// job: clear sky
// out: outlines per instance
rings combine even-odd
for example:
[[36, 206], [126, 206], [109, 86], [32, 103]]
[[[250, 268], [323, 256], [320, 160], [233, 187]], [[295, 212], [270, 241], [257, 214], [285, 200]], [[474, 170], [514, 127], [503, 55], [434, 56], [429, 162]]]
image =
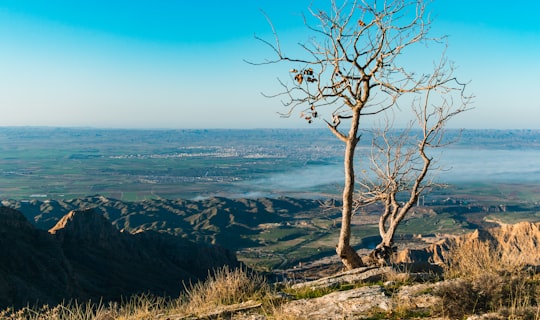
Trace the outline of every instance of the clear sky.
[[[260, 10], [265, 10], [283, 39], [303, 41], [308, 36], [301, 17], [312, 0], [188, 1], [158, 0], [146, 1], [0, 0], [0, 126], [79, 126], [133, 128], [224, 128], [307, 127], [306, 123], [297, 119], [281, 119], [276, 112], [285, 111], [278, 100], [263, 97], [260, 92], [271, 92], [277, 88], [277, 78], [286, 76], [285, 66], [258, 67], [245, 63], [244, 59], [258, 61], [272, 57], [272, 52], [253, 38], [254, 34], [271, 39], [270, 28]], [[437, 0], [429, 7], [434, 18], [433, 35], [449, 34], [448, 57], [458, 65], [456, 75], [462, 80], [471, 81], [468, 90], [476, 96], [474, 110], [463, 115], [453, 123], [454, 127], [477, 128], [521, 128], [540, 129], [540, 28], [537, 15], [540, 10], [540, 1], [528, 0], [513, 2], [478, 0]], [[328, 1], [314, 0], [315, 5]]]

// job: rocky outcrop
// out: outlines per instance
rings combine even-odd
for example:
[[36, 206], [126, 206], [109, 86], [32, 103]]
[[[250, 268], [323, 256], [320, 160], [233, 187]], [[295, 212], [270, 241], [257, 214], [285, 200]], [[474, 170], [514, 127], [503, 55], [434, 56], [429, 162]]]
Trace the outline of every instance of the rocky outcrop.
[[281, 312], [287, 315], [292, 319], [328, 320], [329, 319], [355, 319], [367, 314], [367, 312], [376, 308], [386, 311], [392, 309], [392, 302], [391, 298], [387, 296], [381, 286], [364, 286], [366, 287], [357, 288], [345, 291], [331, 293], [322, 297], [311, 299], [302, 299], [290, 302], [282, 306]]
[[522, 261], [530, 265], [539, 266], [540, 264], [540, 252], [539, 248], [540, 242], [540, 223], [521, 222], [516, 224], [510, 225], [505, 224], [498, 228], [493, 229], [490, 231], [491, 237], [502, 252], [507, 255], [515, 255], [517, 259], [522, 259]]
[[323, 277], [313, 281], [303, 282], [292, 285], [292, 289], [299, 289], [304, 288], [317, 289], [334, 287], [338, 287], [343, 284], [346, 284], [362, 282], [374, 282], [382, 280], [388, 273], [392, 272], [392, 267], [364, 267], [337, 273], [334, 275]]
[[449, 236], [446, 238], [434, 243], [428, 244], [423, 248], [406, 248], [396, 253], [393, 259], [393, 263], [411, 264], [428, 263], [435, 264], [439, 265], [444, 263], [444, 256], [445, 252], [449, 249], [450, 245], [455, 241], [453, 236]]
[[183, 287], [183, 282], [194, 281], [205, 278], [210, 270], [226, 265], [235, 266], [239, 264], [234, 255], [230, 252], [217, 246], [204, 246], [173, 235], [150, 231], [133, 234], [117, 230], [105, 217], [91, 209], [70, 212], [65, 216], [48, 232], [36, 229], [16, 210], [0, 207], [0, 246], [2, 254], [0, 261], [0, 308], [11, 306], [20, 307], [27, 304], [42, 303], [54, 304], [64, 300], [76, 299], [81, 300], [113, 300], [139, 293], [151, 293], [159, 295], [178, 296]]
[[[408, 306], [419, 311], [426, 308], [431, 308], [440, 303], [440, 299], [428, 293], [437, 285], [432, 282], [396, 287], [394, 281], [387, 281], [382, 285], [374, 285], [374, 279], [378, 281], [402, 276], [406, 280], [410, 275], [392, 267], [385, 267], [381, 268], [361, 268], [336, 274], [332, 276], [302, 283], [292, 286], [293, 289], [305, 289], [318, 290], [326, 288], [338, 288], [348, 285], [353, 288], [335, 291], [317, 298], [292, 300], [285, 303], [280, 306], [279, 312], [291, 319], [351, 319], [376, 318], [373, 313], [385, 314], [389, 315], [400, 306]], [[355, 286], [360, 283], [372, 283], [373, 285]]]
[[119, 239], [119, 234], [117, 229], [103, 216], [90, 209], [84, 210], [76, 210], [70, 212], [59, 220], [57, 224], [48, 231], [51, 234], [55, 235], [57, 239], [63, 242], [66, 241], [73, 241], [69, 238], [76, 238], [76, 240], [86, 243], [90, 243], [101, 246], [111, 243]]
[[400, 263], [412, 263], [427, 262], [436, 264], [440, 264], [444, 263], [445, 257], [445, 253], [452, 247], [466, 242], [479, 240], [489, 243], [500, 252], [501, 256], [511, 257], [520, 263], [532, 266], [540, 266], [540, 251], [538, 247], [540, 244], [540, 222], [521, 222], [513, 225], [507, 224], [502, 224], [498, 227], [485, 230], [479, 230], [460, 236], [449, 235], [428, 245], [424, 248], [409, 249], [405, 249], [397, 253], [393, 262]]

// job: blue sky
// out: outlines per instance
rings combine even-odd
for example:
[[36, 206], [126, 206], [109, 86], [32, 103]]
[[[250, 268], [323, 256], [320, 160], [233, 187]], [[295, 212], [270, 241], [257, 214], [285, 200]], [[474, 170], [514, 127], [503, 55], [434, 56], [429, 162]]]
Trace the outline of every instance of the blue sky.
[[[297, 118], [283, 119], [276, 114], [284, 109], [278, 100], [263, 97], [260, 92], [273, 92], [277, 87], [277, 77], [287, 77], [288, 66], [279, 65], [258, 67], [245, 63], [244, 59], [258, 61], [272, 57], [272, 52], [253, 38], [254, 34], [271, 39], [270, 29], [260, 10], [265, 11], [272, 20], [287, 49], [296, 50], [293, 42], [305, 40], [308, 36], [301, 17], [312, 0], [192, 1], [74, 1], [0, 0], [0, 126], [25, 125], [139, 128], [225, 128], [306, 127], [306, 123]], [[454, 127], [477, 128], [521, 128], [540, 129], [540, 26], [537, 15], [540, 10], [540, 2], [533, 0], [516, 2], [512, 5], [494, 1], [436, 0], [429, 7], [434, 18], [433, 35], [449, 34], [448, 57], [457, 64], [456, 76], [465, 81], [471, 81], [468, 90], [475, 95], [474, 109], [452, 123]], [[315, 4], [328, 2], [315, 0]]]

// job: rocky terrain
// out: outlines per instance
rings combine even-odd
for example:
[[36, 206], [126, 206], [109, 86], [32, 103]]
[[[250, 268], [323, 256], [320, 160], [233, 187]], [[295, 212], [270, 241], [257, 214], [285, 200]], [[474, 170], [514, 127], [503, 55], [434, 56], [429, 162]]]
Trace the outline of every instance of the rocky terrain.
[[[225, 265], [238, 266], [238, 262], [231, 250], [291, 241], [302, 247], [309, 246], [310, 242], [298, 242], [303, 237], [336, 231], [330, 228], [336, 212], [328, 214], [323, 203], [317, 200], [284, 198], [276, 199], [239, 199], [211, 198], [194, 201], [157, 199], [139, 202], [125, 202], [99, 196], [79, 199], [35, 201], [3, 201], [0, 210], [0, 245], [3, 254], [0, 259], [0, 308], [37, 303], [54, 304], [67, 299], [100, 299], [109, 300], [137, 293], [150, 292], [159, 295], [177, 296], [182, 289], [182, 281], [206, 278], [209, 269]], [[409, 273], [426, 272], [440, 276], [446, 251], [456, 245], [479, 240], [486, 242], [500, 254], [537, 269], [540, 264], [540, 223], [523, 222], [516, 224], [506, 224], [466, 213], [453, 215], [461, 225], [485, 227], [459, 235], [437, 233], [425, 234], [399, 234], [398, 249], [394, 262]], [[357, 283], [365, 281], [347, 273], [340, 273], [342, 266], [334, 254], [322, 258], [315, 253], [311, 260], [276, 272], [271, 280], [305, 282], [307, 287], [314, 284], [308, 280], [339, 279], [329, 286], [355, 284], [351, 289], [314, 299], [289, 301], [282, 305], [287, 314], [323, 319], [330, 314], [340, 319], [350, 314], [361, 314], [365, 308], [379, 308], [391, 310], [395, 303], [394, 297], [388, 295], [388, 287], [379, 285], [357, 289]], [[420, 305], [437, 305], [441, 302], [430, 295], [417, 294], [421, 297], [413, 303]], [[442, 214], [431, 214], [431, 207], [418, 212], [413, 219], [437, 219]], [[409, 295], [407, 290], [430, 291], [435, 287], [416, 286], [394, 294], [404, 299]], [[383, 268], [377, 271], [378, 277], [396, 271]], [[306, 233], [286, 233], [301, 227]], [[324, 214], [331, 218], [324, 225]], [[366, 246], [361, 253], [370, 252]], [[345, 306], [358, 309], [349, 311]], [[361, 219], [370, 218], [369, 213]]]
[[[539, 310], [537, 305], [540, 294], [537, 275], [540, 270], [540, 223], [521, 222], [513, 225], [503, 225], [485, 230], [477, 230], [471, 233], [459, 236], [449, 236], [420, 249], [406, 249], [397, 253], [394, 260], [394, 265], [381, 268], [362, 268], [345, 272], [341, 272], [322, 278], [297, 284], [292, 287], [316, 289], [352, 287], [346, 290], [341, 289], [317, 298], [294, 300], [283, 305], [282, 312], [297, 319], [372, 319], [368, 315], [376, 311], [381, 318], [402, 319], [399, 313], [406, 309], [408, 314], [405, 318], [440, 319], [462, 319], [468, 307], [464, 304], [479, 304], [468, 311], [479, 313], [466, 319], [537, 319]], [[525, 269], [494, 270], [491, 265], [480, 263], [480, 276], [471, 272], [469, 280], [457, 279], [445, 279], [448, 275], [442, 274], [443, 268], [436, 272], [433, 266], [444, 266], [450, 248], [477, 241], [487, 244], [496, 259], [503, 260], [510, 259], [506, 263], [513, 266], [525, 266]], [[509, 301], [500, 301], [515, 304], [523, 296], [523, 305], [506, 309], [499, 306], [500, 310], [491, 305], [492, 310], [485, 310], [481, 300], [492, 295], [503, 295], [504, 290], [513, 290]], [[453, 293], [465, 301], [457, 301], [457, 306], [445, 306]], [[354, 287], [350, 285], [363, 282], [371, 285]], [[374, 280], [389, 280], [382, 284], [373, 285]], [[533, 312], [532, 318], [525, 315], [527, 307]], [[510, 285], [502, 281], [505, 276], [511, 278]], [[470, 261], [471, 265], [481, 261], [487, 257], [476, 257], [480, 261]], [[402, 286], [395, 286], [401, 279], [407, 279]], [[507, 314], [518, 311], [511, 308], [516, 308], [524, 314]], [[505, 261], [497, 261], [497, 266], [504, 266]], [[533, 293], [529, 298], [527, 291], [532, 289]], [[473, 256], [482, 252], [470, 252]], [[466, 289], [479, 291], [471, 293]], [[467, 281], [474, 283], [469, 287]], [[507, 289], [496, 288], [498, 285]], [[457, 309], [449, 312], [449, 308]], [[526, 278], [520, 279], [520, 275]]]
[[[267, 270], [299, 268], [315, 260], [335, 255], [336, 236], [339, 231], [340, 215], [339, 204], [329, 200], [299, 199], [286, 197], [249, 199], [213, 197], [195, 200], [171, 199], [158, 199], [129, 202], [97, 195], [82, 198], [49, 200], [3, 200], [2, 205], [21, 211], [31, 223], [39, 229], [48, 230], [56, 225], [60, 219], [71, 211], [91, 208], [109, 220], [116, 229], [131, 233], [143, 231], [153, 231], [177, 236], [202, 244], [218, 244], [236, 253], [239, 260], [260, 270]], [[516, 222], [521, 221], [539, 221], [535, 213], [539, 210], [538, 205], [527, 203], [508, 203], [499, 199], [468, 196], [466, 192], [457, 190], [450, 198], [446, 192], [432, 194], [424, 206], [417, 207], [401, 226], [396, 237], [396, 243], [400, 249], [423, 246], [437, 240], [437, 235], [469, 233], [477, 229], [481, 230], [498, 225], [496, 221]], [[352, 228], [356, 249], [371, 248], [380, 240], [376, 227], [379, 207], [366, 208], [366, 210], [354, 216]]]
[[[368, 267], [345, 271], [335, 271], [329, 275], [290, 285], [288, 292], [296, 293], [300, 292], [307, 293], [308, 297], [292, 296], [286, 293], [280, 293], [285, 301], [274, 311], [278, 319], [318, 319], [322, 320], [343, 319], [486, 319], [538, 319], [540, 291], [540, 284], [537, 276], [540, 268], [540, 223], [521, 222], [513, 225], [503, 225], [458, 236], [441, 237], [436, 242], [426, 239], [424, 248], [402, 250], [396, 254], [392, 265], [381, 267]], [[491, 259], [500, 260], [511, 259], [515, 264], [510, 261], [511, 269], [492, 269], [492, 265], [484, 264], [486, 257], [477, 257], [479, 261], [468, 261], [477, 268], [459, 279], [446, 275], [444, 266], [449, 256], [449, 249], [472, 242], [483, 243], [490, 247]], [[273, 319], [260, 313], [261, 304], [250, 301], [214, 311], [212, 316], [238, 319]], [[298, 273], [307, 272], [311, 268], [330, 268], [338, 262], [333, 259], [311, 263]], [[492, 261], [499, 267], [505, 267], [504, 261]], [[167, 316], [168, 319], [186, 319], [185, 316]], [[470, 252], [472, 258], [485, 252]], [[475, 247], [464, 245], [465, 251]], [[298, 281], [293, 275], [288, 281]]]
[[[83, 198], [60, 200], [36, 200], [26, 201], [4, 200], [3, 205], [21, 211], [38, 229], [49, 230], [64, 216], [73, 210], [82, 210], [90, 208], [107, 218], [117, 229], [132, 233], [143, 231], [154, 231], [184, 238], [202, 244], [217, 244], [237, 253], [240, 260], [245, 261], [251, 265], [261, 262], [266, 264], [266, 269], [273, 269], [273, 266], [288, 267], [293, 266], [298, 259], [311, 260], [314, 255], [334, 255], [333, 242], [329, 244], [314, 244], [321, 237], [333, 237], [335, 230], [329, 228], [333, 223], [320, 200], [286, 198], [234, 199], [215, 197], [197, 200], [169, 199], [159, 199], [131, 202], [100, 196], [91, 196]], [[340, 214], [335, 209], [330, 215]], [[316, 226], [313, 221], [323, 221]]]
[[138, 293], [149, 293], [168, 296], [178, 296], [183, 287], [182, 283], [206, 278], [209, 270], [225, 265], [236, 266], [240, 265], [233, 253], [221, 247], [197, 244], [183, 238], [164, 233], [149, 231], [131, 233], [118, 230], [101, 214], [92, 209], [71, 211], [63, 217], [48, 231], [38, 229], [28, 222], [22, 213], [16, 210], [0, 206], [0, 246], [2, 250], [0, 261], [0, 308], [11, 306], [19, 307], [29, 304], [55, 304], [68, 299], [88, 300], [117, 300]]
[[[500, 253], [501, 257], [511, 257], [520, 263], [532, 266], [540, 266], [540, 223], [521, 222], [516, 224], [502, 224], [496, 227], [485, 229], [478, 229], [470, 233], [463, 235], [446, 235], [436, 240], [430, 239], [425, 239], [426, 245], [422, 248], [405, 248], [397, 253], [394, 261], [398, 263], [407, 263], [428, 262], [436, 264], [443, 264], [445, 260], [445, 253], [454, 246], [475, 241], [481, 241], [487, 243], [494, 250]], [[422, 237], [416, 240], [422, 240]]]
[[321, 204], [320, 200], [287, 198], [271, 199], [266, 198], [256, 199], [232, 199], [216, 197], [199, 200], [167, 199], [159, 199], [134, 202], [127, 202], [101, 196], [89, 196], [91, 197], [64, 200], [24, 201], [3, 200], [2, 204], [22, 212], [37, 228], [47, 230], [51, 228], [64, 216], [70, 211], [91, 208], [105, 217], [119, 230], [124, 230], [134, 233], [141, 230], [154, 230], [184, 237], [196, 242], [226, 244], [227, 248], [235, 250], [240, 247], [246, 247], [254, 244], [245, 236], [258, 231], [258, 226], [262, 224], [275, 223], [286, 223], [298, 219], [297, 213], [308, 213], [312, 210], [320, 210]]

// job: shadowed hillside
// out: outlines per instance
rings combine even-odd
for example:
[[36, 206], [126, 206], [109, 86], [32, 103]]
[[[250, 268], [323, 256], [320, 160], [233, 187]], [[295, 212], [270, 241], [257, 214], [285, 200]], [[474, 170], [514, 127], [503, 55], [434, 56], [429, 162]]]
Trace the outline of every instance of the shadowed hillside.
[[0, 261], [0, 307], [4, 308], [10, 305], [20, 306], [32, 301], [39, 301], [43, 303], [59, 302], [65, 297], [72, 297], [79, 289], [75, 281], [71, 265], [67, 260], [58, 242], [45, 231], [35, 229], [19, 211], [0, 206], [0, 246], [1, 250]]
[[3, 254], [0, 263], [1, 276], [0, 295], [0, 307], [14, 306], [20, 307], [29, 303], [57, 303], [63, 300], [71, 299], [116, 300], [123, 296], [147, 292], [161, 295], [178, 296], [183, 287], [181, 282], [202, 279], [208, 275], [208, 271], [225, 265], [238, 266], [238, 262], [232, 253], [220, 247], [198, 245], [183, 238], [151, 231], [132, 233], [120, 231], [112, 226], [105, 217], [91, 209], [70, 212], [47, 232], [35, 229], [20, 212], [0, 206], [2, 221], [0, 225], [0, 243]]

